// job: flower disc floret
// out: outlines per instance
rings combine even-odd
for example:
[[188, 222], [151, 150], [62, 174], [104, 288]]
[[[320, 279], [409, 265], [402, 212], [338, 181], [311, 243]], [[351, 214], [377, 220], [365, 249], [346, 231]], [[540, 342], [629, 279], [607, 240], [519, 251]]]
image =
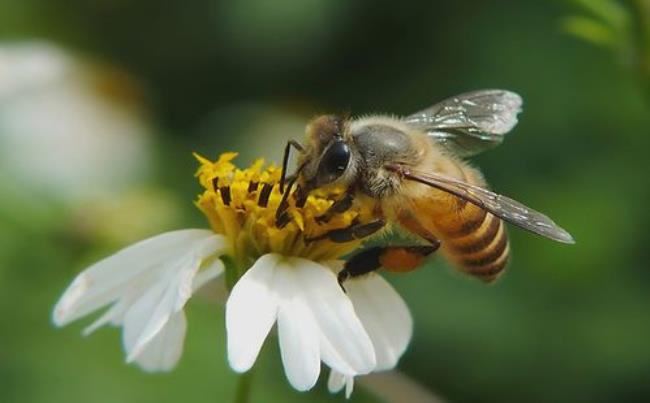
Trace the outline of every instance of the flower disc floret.
[[224, 235], [233, 242], [233, 247], [238, 264], [248, 268], [259, 257], [268, 253], [276, 253], [287, 256], [293, 256], [320, 261], [338, 258], [352, 251], [361, 244], [358, 240], [342, 243], [336, 243], [326, 239], [312, 240], [334, 229], [346, 228], [353, 224], [370, 222], [372, 218], [370, 207], [362, 205], [356, 205], [344, 213], [337, 214], [327, 221], [318, 220], [334, 202], [343, 196], [345, 189], [334, 187], [312, 191], [302, 206], [298, 205], [295, 188], [288, 199], [288, 222], [280, 227], [276, 222], [276, 212], [283, 196], [279, 186], [281, 171], [274, 165], [265, 165], [264, 160], [259, 159], [246, 169], [239, 169], [232, 162], [237, 153], [224, 153], [214, 162], [197, 155], [195, 156], [201, 164], [196, 174], [201, 185], [205, 190], [198, 197], [197, 205], [207, 217], [214, 231]]

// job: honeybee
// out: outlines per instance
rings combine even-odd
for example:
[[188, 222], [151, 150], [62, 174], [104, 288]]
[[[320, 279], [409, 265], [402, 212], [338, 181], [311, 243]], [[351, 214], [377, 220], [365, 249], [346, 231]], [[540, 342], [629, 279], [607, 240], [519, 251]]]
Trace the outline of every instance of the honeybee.
[[[319, 116], [307, 125], [305, 146], [292, 140], [287, 143], [283, 160], [282, 190], [288, 193], [294, 184], [303, 195], [316, 188], [337, 185], [348, 189], [344, 197], [333, 204], [321, 219], [326, 220], [351, 207], [355, 202], [372, 203], [375, 221], [329, 232], [321, 237], [338, 243], [369, 237], [389, 224], [400, 227], [423, 242], [413, 246], [383, 246], [367, 249], [349, 259], [339, 274], [339, 282], [383, 267], [388, 270], [402, 272], [417, 268], [425, 257], [440, 248], [448, 260], [459, 270], [491, 283], [503, 272], [509, 257], [509, 243], [504, 221], [557, 242], [570, 244], [575, 242], [570, 234], [546, 216], [502, 195], [490, 192], [480, 171], [467, 163], [464, 159], [499, 145], [516, 124], [522, 104], [522, 97], [512, 92], [496, 89], [471, 92], [453, 97], [406, 117], [374, 116], [351, 119], [333, 115]], [[291, 146], [300, 151], [295, 174], [288, 178], [286, 174]], [[276, 211], [279, 224], [286, 208], [286, 203]]]

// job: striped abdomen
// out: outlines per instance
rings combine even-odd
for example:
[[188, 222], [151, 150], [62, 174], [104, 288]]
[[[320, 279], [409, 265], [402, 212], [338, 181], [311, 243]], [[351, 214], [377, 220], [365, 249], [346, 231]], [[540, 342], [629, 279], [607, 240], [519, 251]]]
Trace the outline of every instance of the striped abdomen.
[[[497, 217], [466, 201], [438, 190], [431, 190], [428, 197], [417, 200], [414, 204], [414, 215], [419, 223], [441, 241], [441, 249], [448, 259], [460, 270], [488, 282], [494, 281], [504, 269], [507, 263], [509, 255], [509, 244], [505, 224]], [[469, 182], [481, 183], [477, 176], [471, 177], [473, 172], [466, 172], [470, 178]]]
[[497, 217], [466, 202], [461, 212], [451, 212], [445, 217], [438, 217], [436, 224], [437, 232], [441, 239], [443, 250], [451, 261], [462, 271], [478, 277], [487, 282], [495, 280], [506, 266], [509, 256], [509, 246], [507, 233], [503, 221]]

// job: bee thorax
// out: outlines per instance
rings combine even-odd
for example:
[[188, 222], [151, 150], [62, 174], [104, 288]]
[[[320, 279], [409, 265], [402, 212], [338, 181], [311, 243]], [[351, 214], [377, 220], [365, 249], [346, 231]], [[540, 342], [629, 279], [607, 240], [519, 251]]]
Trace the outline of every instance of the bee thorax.
[[366, 194], [375, 198], [383, 198], [397, 193], [402, 181], [399, 175], [384, 168], [386, 164], [401, 161], [413, 161], [417, 153], [414, 150], [412, 140], [408, 134], [398, 128], [384, 124], [368, 123], [353, 127], [352, 134], [359, 155], [359, 188]]
[[371, 197], [377, 199], [382, 199], [397, 194], [401, 183], [401, 178], [392, 172], [379, 168], [381, 169], [363, 170], [359, 179], [358, 187], [362, 192]]

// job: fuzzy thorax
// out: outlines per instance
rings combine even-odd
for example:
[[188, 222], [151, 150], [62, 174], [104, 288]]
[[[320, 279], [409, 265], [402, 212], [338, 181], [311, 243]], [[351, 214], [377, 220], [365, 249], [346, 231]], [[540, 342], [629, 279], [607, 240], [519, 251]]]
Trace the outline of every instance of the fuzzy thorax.
[[287, 256], [294, 256], [320, 261], [339, 258], [357, 248], [361, 242], [356, 240], [344, 243], [335, 243], [327, 239], [311, 240], [331, 230], [345, 228], [357, 223], [365, 223], [372, 220], [371, 208], [362, 204], [356, 205], [348, 211], [336, 215], [326, 222], [320, 222], [317, 218], [326, 212], [333, 202], [341, 198], [345, 189], [341, 188], [318, 189], [311, 192], [302, 207], [296, 205], [296, 198], [294, 193], [288, 199], [289, 222], [280, 228], [276, 224], [276, 211], [283, 196], [279, 189], [280, 169], [273, 165], [265, 165], [261, 158], [247, 168], [239, 169], [232, 162], [237, 153], [224, 153], [214, 162], [196, 154], [200, 166], [196, 174], [201, 185], [205, 190], [200, 194], [196, 203], [199, 208], [207, 217], [213, 230], [217, 233], [225, 235], [231, 243], [237, 263], [242, 267], [248, 267], [259, 257], [268, 253], [277, 253]]

